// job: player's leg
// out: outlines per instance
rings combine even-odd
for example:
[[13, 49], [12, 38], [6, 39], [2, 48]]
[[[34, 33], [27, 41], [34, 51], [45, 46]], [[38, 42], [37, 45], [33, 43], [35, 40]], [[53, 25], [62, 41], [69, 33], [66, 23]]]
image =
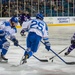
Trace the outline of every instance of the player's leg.
[[66, 53], [65, 51], [65, 55], [71, 54], [70, 53], [75, 47], [75, 38], [73, 36], [71, 39], [71, 44], [68, 49]]
[[31, 32], [30, 32], [27, 39], [27, 48], [30, 50], [28, 51], [29, 59], [33, 54], [33, 53], [37, 52], [39, 44], [41, 40], [41, 37], [36, 34], [37, 33]]
[[3, 43], [2, 48], [1, 56], [2, 60], [7, 61], [9, 60], [6, 58], [5, 57], [6, 54], [10, 45], [11, 44], [7, 41]]
[[75, 47], [75, 45], [71, 44], [73, 45], [70, 45], [70, 46], [67, 51], [66, 53], [65, 51], [65, 55], [71, 54], [70, 53]]
[[27, 52], [26, 50], [22, 59], [22, 64], [25, 63], [27, 63], [27, 59], [31, 57], [33, 54], [33, 52], [28, 50], [27, 48]]
[[26, 60], [32, 56], [33, 54], [33, 53], [37, 52], [38, 47], [41, 40], [41, 37], [37, 35], [34, 33], [29, 33], [28, 37], [27, 38], [27, 48], [28, 48], [26, 52], [24, 53], [25, 59]]

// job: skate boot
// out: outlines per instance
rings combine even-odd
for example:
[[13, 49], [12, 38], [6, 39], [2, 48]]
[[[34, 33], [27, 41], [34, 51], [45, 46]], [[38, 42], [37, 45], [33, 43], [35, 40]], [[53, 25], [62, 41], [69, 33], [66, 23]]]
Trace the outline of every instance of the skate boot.
[[65, 55], [66, 56], [71, 52], [65, 52], [64, 56]]
[[5, 56], [1, 54], [0, 57], [0, 62], [5, 63], [9, 62], [8, 61], [8, 59], [4, 57]]
[[27, 60], [29, 56], [28, 55], [24, 55], [26, 56], [23, 56], [21, 63], [22, 64], [27, 63]]

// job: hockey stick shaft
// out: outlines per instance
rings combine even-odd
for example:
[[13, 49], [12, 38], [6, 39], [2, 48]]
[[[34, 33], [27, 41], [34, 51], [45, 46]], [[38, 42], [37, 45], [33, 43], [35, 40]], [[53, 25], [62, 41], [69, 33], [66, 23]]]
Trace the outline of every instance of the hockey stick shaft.
[[[37, 57], [33, 55], [33, 57], [34, 57], [38, 60], [42, 62], [48, 62], [48, 60], [46, 59], [40, 59]], [[26, 51], [26, 49], [22, 47], [22, 46], [18, 44], [19, 47]], [[9, 40], [11, 41], [10, 38]], [[12, 42], [13, 42], [13, 41], [12, 40]]]
[[51, 51], [61, 60], [66, 64], [71, 65], [75, 65], [75, 62], [67, 62], [63, 59], [55, 52], [51, 49], [49, 50]]
[[[51, 49], [50, 50], [51, 52], [55, 54], [58, 58], [66, 64], [71, 65], [75, 64], [75, 62], [67, 62], [62, 58], [54, 51]], [[45, 45], [42, 41], [41, 42]]]
[[[60, 59], [65, 63], [66, 63], [60, 56], [51, 49], [49, 50], [53, 53]], [[45, 45], [42, 41], [41, 42]]]
[[[44, 59], [40, 59], [34, 55], [33, 56], [33, 57], [42, 62], [48, 62], [48, 60]], [[26, 51], [27, 50], [20, 45], [18, 45], [19, 47]]]
[[[66, 48], [65, 48], [58, 53], [59, 54], [60, 54], [68, 48], [67, 46]], [[57, 56], [51, 56], [53, 57], [49, 58], [50, 61], [52, 59]]]

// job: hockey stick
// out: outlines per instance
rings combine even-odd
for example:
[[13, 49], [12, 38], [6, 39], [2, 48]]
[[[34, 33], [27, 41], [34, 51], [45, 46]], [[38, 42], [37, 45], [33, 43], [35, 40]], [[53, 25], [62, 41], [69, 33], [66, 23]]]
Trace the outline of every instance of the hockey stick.
[[[37, 57], [33, 55], [33, 57], [34, 57], [38, 60], [42, 62], [48, 62], [48, 60], [46, 59], [40, 59]], [[19, 47], [26, 51], [26, 49], [22, 47], [22, 46], [18, 44]], [[11, 41], [10, 38], [9, 40]], [[13, 42], [13, 41], [12, 40], [12, 42]]]
[[[55, 52], [51, 49], [50, 50], [51, 52], [55, 54], [58, 58], [66, 64], [71, 65], [75, 64], [75, 62], [67, 62], [63, 59]], [[41, 42], [45, 45], [42, 41]]]
[[[33, 55], [33, 57], [40, 61], [41, 62], [48, 62], [48, 60], [46, 59], [40, 59], [37, 57]], [[11, 65], [11, 67], [17, 67], [24, 64], [21, 63], [22, 59], [21, 59], [19, 64], [17, 65]], [[18, 46], [24, 50], [25, 52], [26, 50], [26, 49], [22, 47], [22, 46], [18, 44]]]
[[[33, 55], [33, 57], [42, 62], [48, 62], [48, 60], [46, 59], [40, 59], [37, 57]], [[22, 46], [18, 44], [19, 47], [26, 51], [26, 49], [22, 47]]]
[[[59, 54], [60, 54], [68, 48], [67, 46], [66, 48], [65, 48], [58, 53]], [[57, 56], [51, 56], [53, 57], [49, 58], [50, 61], [52, 59]]]

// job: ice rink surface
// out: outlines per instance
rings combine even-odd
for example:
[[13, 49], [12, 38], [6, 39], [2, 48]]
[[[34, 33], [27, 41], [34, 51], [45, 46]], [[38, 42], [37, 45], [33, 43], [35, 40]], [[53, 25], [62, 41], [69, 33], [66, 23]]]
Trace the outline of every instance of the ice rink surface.
[[[24, 52], [24, 50], [19, 47], [17, 47], [13, 46], [13, 44], [11, 41], [11, 45], [8, 52], [6, 56], [9, 60], [8, 59], [8, 63], [0, 63], [0, 75], [75, 75], [75, 65], [68, 65], [66, 64], [61, 60], [57, 57], [54, 58], [52, 63], [51, 60], [50, 61], [49, 58], [53, 57], [51, 56], [56, 56], [50, 51], [48, 52], [45, 48], [43, 44], [41, 43], [40, 42], [40, 46], [37, 52], [38, 53], [33, 54], [36, 56], [41, 59], [47, 59], [49, 60], [47, 61], [49, 62], [41, 62], [36, 59], [33, 57], [32, 57], [29, 59], [28, 60], [26, 64], [22, 65], [15, 67], [17, 66], [13, 66], [13, 65], [17, 65], [19, 64]], [[70, 40], [73, 35], [75, 31], [75, 26], [52, 26], [54, 27], [49, 27], [49, 36], [51, 45], [51, 49], [55, 51], [57, 53], [64, 49], [64, 48], [69, 47], [70, 43]], [[70, 62], [75, 61], [75, 50], [72, 51], [68, 56], [64, 56], [64, 54], [67, 50], [67, 49], [58, 56], [62, 57], [66, 62]], [[16, 36], [19, 41], [19, 44], [25, 48], [26, 48], [26, 42], [25, 44], [26, 37], [19, 36], [21, 35], [19, 33], [21, 29], [18, 29], [18, 31], [17, 36]]]

